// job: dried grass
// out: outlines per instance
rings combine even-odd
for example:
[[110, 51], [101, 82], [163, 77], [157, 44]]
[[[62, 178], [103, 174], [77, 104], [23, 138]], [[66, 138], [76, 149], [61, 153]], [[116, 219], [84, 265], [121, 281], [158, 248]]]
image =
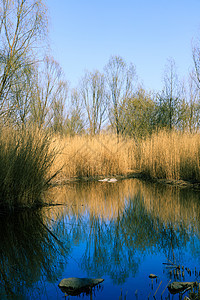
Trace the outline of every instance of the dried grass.
[[139, 171], [152, 178], [159, 178], [173, 180], [191, 180], [195, 182], [200, 182], [200, 138], [199, 134], [195, 134], [175, 132], [161, 131], [141, 140], [136, 143], [134, 139], [121, 137], [119, 138], [115, 135], [100, 135], [92, 137], [86, 136], [64, 137], [65, 138], [55, 137], [52, 144], [55, 148], [59, 149], [59, 154], [56, 159], [54, 166], [54, 170], [63, 167], [61, 175], [62, 178], [87, 177], [125, 175], [131, 172]]
[[0, 132], [0, 206], [10, 209], [22, 207], [31, 207], [43, 205], [45, 200], [43, 196], [44, 192], [48, 187], [51, 179], [56, 175], [49, 172], [52, 165], [55, 157], [55, 151], [49, 149], [50, 145], [50, 139], [47, 135], [36, 129], [32, 129], [25, 131], [17, 131], [12, 128], [3, 128]]
[[57, 148], [59, 152], [54, 165], [54, 171], [62, 166], [62, 170], [60, 177], [64, 178], [83, 177], [91, 177], [121, 175], [125, 175], [132, 169], [135, 164], [134, 155], [135, 144], [134, 140], [120, 138], [118, 139], [116, 135], [99, 135], [94, 137], [86, 136], [64, 137], [65, 138], [56, 137], [52, 143], [53, 147]]
[[141, 156], [139, 164], [140, 171], [149, 176], [153, 178], [158, 178], [180, 180], [191, 180], [195, 182], [200, 182], [200, 138], [199, 134], [182, 133], [176, 132], [171, 132], [161, 131], [160, 133], [154, 134], [149, 138], [141, 142], [140, 148], [141, 150]]

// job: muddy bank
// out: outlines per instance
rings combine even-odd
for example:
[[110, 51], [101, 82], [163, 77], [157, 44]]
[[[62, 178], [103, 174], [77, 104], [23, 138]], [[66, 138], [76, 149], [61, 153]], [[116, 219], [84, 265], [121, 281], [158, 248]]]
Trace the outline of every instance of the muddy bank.
[[118, 180], [122, 180], [131, 178], [135, 178], [149, 182], [151, 182], [165, 185], [169, 185], [181, 188], [187, 188], [192, 189], [198, 191], [200, 191], [200, 183], [198, 182], [182, 180], [164, 179], [156, 178], [152, 178], [141, 172], [130, 172], [124, 175], [109, 175], [105, 177], [105, 176], [76, 177], [68, 178], [63, 178], [55, 181], [54, 184], [55, 185], [65, 184], [73, 182], [80, 182], [97, 181], [101, 181], [106, 178], [110, 179], [114, 178]]

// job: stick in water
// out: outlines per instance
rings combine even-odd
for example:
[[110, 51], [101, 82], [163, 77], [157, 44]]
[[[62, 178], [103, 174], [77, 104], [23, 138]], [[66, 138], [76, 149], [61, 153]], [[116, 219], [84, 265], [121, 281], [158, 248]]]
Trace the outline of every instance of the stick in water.
[[161, 281], [154, 295], [153, 296], [154, 298], [156, 294], [162, 282], [163, 281]]
[[161, 298], [163, 294], [167, 287], [171, 281], [171, 278], [168, 283], [161, 294]]

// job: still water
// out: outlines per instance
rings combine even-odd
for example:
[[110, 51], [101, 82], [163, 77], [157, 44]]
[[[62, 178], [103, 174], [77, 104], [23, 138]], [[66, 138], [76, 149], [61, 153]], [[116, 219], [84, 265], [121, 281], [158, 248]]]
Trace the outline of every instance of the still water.
[[[185, 189], [178, 189], [173, 187], [146, 183], [133, 178], [112, 183], [104, 182], [75, 183], [60, 187], [54, 188], [48, 196], [58, 205], [36, 211], [19, 213], [14, 215], [0, 214], [0, 299], [68, 299], [63, 292], [59, 289], [58, 284], [63, 278], [76, 277], [103, 278], [104, 282], [99, 287], [94, 289], [92, 295], [70, 296], [70, 299], [130, 299], [183, 299], [187, 292], [183, 296], [170, 294], [166, 286], [174, 281], [200, 281], [200, 193]], [[149, 279], [151, 273], [157, 275], [158, 279]], [[178, 272], [174, 266], [180, 265]]]

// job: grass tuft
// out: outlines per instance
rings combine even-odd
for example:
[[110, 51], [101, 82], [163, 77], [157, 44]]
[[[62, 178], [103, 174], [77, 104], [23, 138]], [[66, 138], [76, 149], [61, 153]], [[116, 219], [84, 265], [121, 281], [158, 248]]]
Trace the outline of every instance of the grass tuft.
[[54, 161], [55, 155], [53, 150], [49, 151], [50, 147], [50, 141], [49, 137], [38, 130], [19, 131], [10, 128], [2, 129], [0, 133], [0, 205], [12, 210], [17, 207], [32, 207], [39, 206], [44, 204], [44, 192], [48, 187], [51, 180], [54, 176], [50, 173], [50, 169]]

